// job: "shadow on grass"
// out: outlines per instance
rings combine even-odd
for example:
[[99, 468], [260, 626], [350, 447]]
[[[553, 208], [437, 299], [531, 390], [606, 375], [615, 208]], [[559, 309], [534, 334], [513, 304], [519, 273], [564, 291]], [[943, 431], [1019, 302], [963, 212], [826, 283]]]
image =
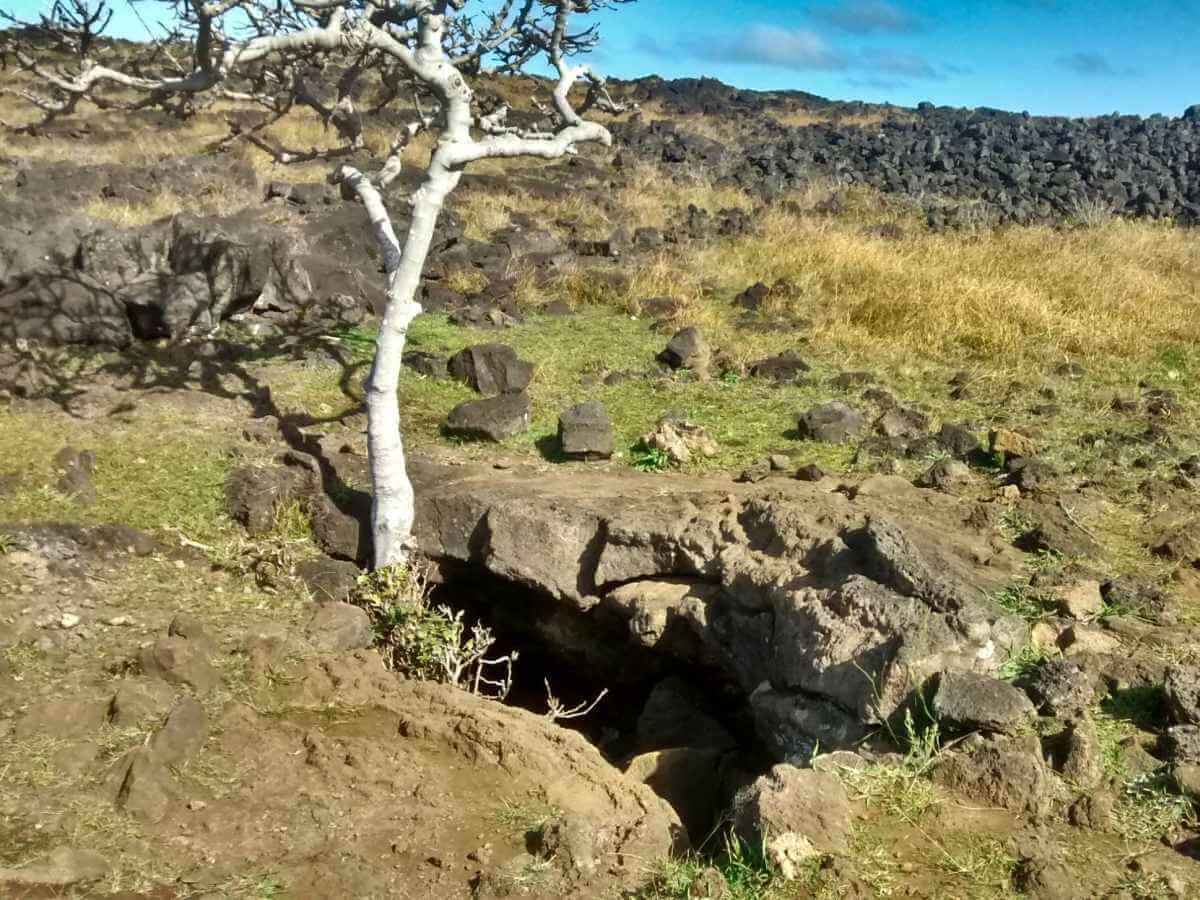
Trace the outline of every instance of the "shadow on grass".
[[1121, 689], [1113, 692], [1101, 704], [1101, 710], [1112, 718], [1130, 723], [1142, 731], [1153, 732], [1161, 731], [1168, 721], [1164, 690], [1158, 686], [1145, 686]]

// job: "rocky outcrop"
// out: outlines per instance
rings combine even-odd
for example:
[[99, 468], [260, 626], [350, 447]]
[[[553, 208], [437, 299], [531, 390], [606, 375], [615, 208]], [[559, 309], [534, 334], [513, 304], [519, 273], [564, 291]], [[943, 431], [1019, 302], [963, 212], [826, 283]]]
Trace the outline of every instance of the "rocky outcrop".
[[[488, 591], [492, 621], [522, 632], [607, 684], [655, 678], [657, 661], [698, 668], [724, 680], [747, 699], [761, 741], [781, 760], [806, 759], [817, 744], [828, 750], [846, 746], [905, 708], [916, 690], [941, 672], [991, 674], [1029, 639], [1027, 625], [987, 599], [1019, 573], [1021, 555], [996, 537], [972, 503], [942, 493], [921, 490], [899, 477], [873, 477], [856, 484], [773, 480], [751, 485], [698, 477], [454, 464], [417, 457], [409, 465], [417, 496], [416, 539], [423, 554], [441, 563], [444, 578], [463, 571], [499, 580]], [[325, 465], [344, 484], [365, 482], [364, 458], [329, 438], [321, 445]], [[356, 521], [327, 504], [313, 503], [318, 537], [326, 512], [342, 524]], [[326, 552], [354, 556], [356, 540]]]
[[[951, 497], [920, 491], [900, 478], [874, 478], [845, 491], [793, 481], [746, 486], [686, 477], [656, 478], [598, 473], [548, 474], [417, 461], [411, 466], [418, 496], [417, 538], [424, 553], [446, 563], [463, 564], [534, 591], [550, 601], [542, 615], [523, 610], [526, 625], [553, 644], [581, 640], [591, 647], [589, 663], [610, 667], [609, 678], [628, 676], [633, 661], [619, 641], [698, 666], [716, 668], [751, 696], [759, 733], [780, 759], [803, 757], [818, 740], [825, 749], [847, 744], [904, 707], [916, 687], [943, 670], [991, 673], [1027, 638], [1026, 626], [985, 599], [1015, 571], [1018, 555], [967, 525], [971, 507]], [[587, 624], [567, 629], [565, 619]]]
[[[282, 227], [270, 200], [218, 218], [181, 214], [128, 230], [77, 212], [94, 202], [148, 204], [164, 192], [192, 197], [212, 189], [259, 195], [255, 173], [245, 164], [231, 165], [208, 158], [178, 157], [148, 168], [55, 163], [21, 170], [0, 196], [0, 340], [29, 339], [52, 344], [85, 344], [123, 349], [137, 339], [180, 339], [208, 333], [230, 317], [241, 317], [258, 334], [271, 334], [281, 328], [328, 328], [361, 324], [383, 300], [383, 286], [362, 208], [294, 188], [286, 201], [303, 214]], [[461, 229], [452, 212], [441, 219], [433, 248], [433, 257], [460, 246]], [[55, 197], [55, 207], [47, 210], [45, 197]], [[395, 227], [407, 226], [402, 214]]]

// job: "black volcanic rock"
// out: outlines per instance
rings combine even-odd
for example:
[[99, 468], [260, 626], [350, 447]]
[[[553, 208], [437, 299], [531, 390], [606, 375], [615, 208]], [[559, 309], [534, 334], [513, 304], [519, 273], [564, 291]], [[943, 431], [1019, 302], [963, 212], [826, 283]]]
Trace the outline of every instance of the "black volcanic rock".
[[706, 170], [714, 176], [769, 197], [819, 176], [832, 176], [846, 184], [866, 184], [887, 193], [952, 199], [927, 202], [929, 224], [936, 229], [995, 222], [1038, 223], [1084, 222], [1110, 214], [1200, 222], [1200, 105], [1189, 107], [1180, 118], [1111, 115], [1090, 119], [1033, 116], [988, 109], [921, 108], [918, 112], [889, 110], [877, 127], [861, 128], [836, 123], [841, 108], [825, 103], [831, 122], [798, 127], [784, 127], [767, 115], [774, 99], [703, 80], [696, 82], [658, 82], [638, 88], [679, 111], [736, 116], [742, 125], [741, 138], [718, 146], [672, 122], [624, 123], [613, 128], [619, 142], [634, 155], [675, 166]]

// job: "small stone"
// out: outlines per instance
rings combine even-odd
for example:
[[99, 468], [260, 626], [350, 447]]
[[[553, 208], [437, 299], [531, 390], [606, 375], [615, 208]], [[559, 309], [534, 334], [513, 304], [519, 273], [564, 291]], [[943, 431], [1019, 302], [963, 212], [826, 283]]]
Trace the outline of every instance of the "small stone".
[[791, 462], [790, 458], [782, 454], [773, 454], [767, 458], [772, 470], [778, 472], [786, 471], [791, 467]]
[[611, 458], [614, 450], [614, 440], [612, 424], [602, 403], [593, 400], [570, 408], [559, 415], [558, 438], [563, 455], [573, 459], [594, 460]]
[[160, 678], [170, 683], [185, 684], [201, 692], [206, 692], [217, 684], [220, 677], [201, 648], [184, 637], [169, 636], [159, 640], [142, 651], [139, 658], [141, 669], [147, 676]]
[[866, 427], [866, 420], [860, 412], [838, 401], [834, 401], [811, 408], [797, 416], [797, 432], [801, 438], [835, 444], [845, 443], [862, 434]]
[[116, 627], [126, 627], [132, 625], [132, 620], [130, 617], [123, 615], [119, 615], [103, 620], [103, 623], [109, 626]]
[[179, 766], [197, 752], [203, 744], [207, 735], [207, 717], [202, 705], [194, 698], [185, 696], [180, 699], [171, 710], [161, 728], [153, 733], [145, 746], [159, 764], [169, 767]]
[[768, 379], [778, 384], [794, 384], [801, 381], [810, 368], [794, 351], [788, 351], [782, 354], [762, 359], [751, 363], [749, 367], [749, 373], [751, 377]]
[[1061, 771], [1062, 776], [1069, 783], [1080, 789], [1089, 790], [1099, 785], [1104, 775], [1103, 752], [1095, 725], [1090, 719], [1085, 718], [1076, 721], [1068, 728], [1066, 754]]
[[816, 464], [808, 464], [798, 468], [795, 474], [797, 480], [809, 482], [818, 482], [827, 477], [827, 473]]
[[1073, 625], [1064, 630], [1060, 635], [1058, 643], [1068, 655], [1072, 656], [1084, 653], [1108, 654], [1120, 651], [1121, 644], [1119, 640], [1108, 633], [1097, 628], [1080, 625]]
[[1004, 501], [1012, 502], [1020, 499], [1021, 493], [1019, 486], [1009, 484], [1001, 487], [998, 492], [999, 498]]
[[1016, 431], [1004, 429], [995, 429], [989, 432], [989, 447], [993, 454], [1001, 455], [1006, 459], [1016, 457], [1030, 457], [1036, 455], [1038, 448], [1037, 442], [1026, 435]]
[[708, 347], [699, 329], [690, 326], [679, 330], [673, 336], [663, 351], [659, 354], [658, 359], [672, 369], [702, 369], [706, 367], [708, 359]]
[[1009, 459], [1006, 464], [1006, 469], [1009, 474], [1009, 484], [1016, 486], [1023, 494], [1046, 489], [1057, 477], [1058, 473], [1051, 465], [1035, 458], [1020, 457]]
[[937, 435], [937, 441], [946, 450], [959, 459], [967, 459], [975, 455], [982, 449], [979, 440], [972, 429], [963, 424], [948, 424], [943, 424]]
[[767, 459], [761, 459], [754, 462], [740, 473], [736, 480], [742, 483], [756, 483], [765, 480], [770, 474], [772, 470], [771, 462]]
[[965, 463], [954, 459], [942, 459], [933, 463], [929, 469], [915, 480], [915, 484], [919, 487], [948, 491], [957, 486], [969, 483], [971, 479], [970, 469]]
[[[1093, 679], [1074, 661], [1059, 658], [1046, 662], [1030, 677], [1026, 686], [1028, 692], [1039, 708], [1047, 714], [1065, 718], [1079, 715], [1092, 706], [1096, 698], [1096, 688]], [[1057, 634], [1044, 636], [1035, 646], [1053, 647]]]
[[1060, 614], [1081, 621], [1092, 621], [1099, 615], [1103, 607], [1103, 601], [1100, 582], [1093, 580], [1083, 580], [1055, 588], [1053, 593]]
[[939, 678], [937, 688], [932, 701], [932, 710], [940, 722], [959, 732], [978, 730], [1005, 733], [1011, 733], [1035, 718], [1036, 710], [1029, 698], [1020, 690], [1005, 682], [987, 676], [966, 672], [945, 672]]
[[63, 613], [59, 620], [59, 626], [65, 630], [73, 629], [80, 624], [81, 620], [79, 616], [71, 613]]
[[117, 727], [131, 727], [150, 720], [161, 720], [170, 708], [174, 699], [174, 690], [162, 681], [133, 678], [126, 678], [119, 685], [108, 706], [107, 712], [108, 722]]
[[683, 418], [666, 416], [655, 430], [643, 436], [641, 440], [646, 447], [663, 451], [673, 464], [681, 465], [689, 462], [697, 454], [705, 458], [713, 458], [719, 451], [719, 446], [709, 435], [704, 427], [687, 421]]
[[207, 808], [207, 804], [204, 800], [196, 799], [188, 802], [187, 807], [190, 811], [202, 811]]
[[889, 438], [901, 438], [912, 439], [924, 436], [929, 430], [929, 420], [927, 416], [916, 410], [898, 406], [887, 410], [879, 419], [876, 424], [876, 430], [882, 435]]
[[374, 644], [374, 632], [369, 616], [362, 608], [341, 602], [317, 604], [305, 628], [308, 638], [321, 650], [336, 652], [367, 648]]
[[446, 357], [424, 351], [415, 350], [406, 352], [402, 355], [402, 364], [416, 373], [432, 379], [443, 379], [449, 375], [448, 362]]

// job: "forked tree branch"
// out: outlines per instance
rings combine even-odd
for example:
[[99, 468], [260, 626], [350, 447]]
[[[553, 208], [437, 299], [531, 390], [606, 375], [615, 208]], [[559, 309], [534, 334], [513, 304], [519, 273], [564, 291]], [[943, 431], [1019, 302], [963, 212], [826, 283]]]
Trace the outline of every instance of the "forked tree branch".
[[[612, 143], [606, 127], [586, 119], [571, 103], [572, 89], [583, 79], [589, 86], [583, 109], [620, 110], [590, 66], [571, 63], [570, 58], [593, 48], [599, 36], [594, 24], [572, 32], [573, 19], [633, 0], [504, 0], [490, 12], [473, 18], [468, 13], [484, 4], [470, 0], [168, 0], [177, 18], [167, 35], [125, 66], [107, 65], [83, 52], [76, 68], [52, 67], [27, 49], [17, 48], [17, 62], [49, 91], [48, 98], [30, 92], [27, 99], [49, 117], [74, 113], [82, 102], [140, 107], [205, 96], [237, 98], [270, 112], [263, 120], [230, 136], [266, 150], [280, 163], [342, 156], [362, 146], [362, 120], [356, 97], [368, 73], [378, 73], [387, 103], [414, 84], [415, 118], [399, 128], [382, 168], [373, 177], [348, 164], [337, 167], [330, 179], [363, 205], [387, 275], [387, 292], [374, 361], [366, 386], [369, 455], [373, 490], [372, 529], [375, 566], [403, 563], [407, 558], [414, 520], [414, 497], [407, 475], [397, 393], [407, 330], [421, 308], [416, 298], [440, 213], [467, 166], [482, 159], [528, 157], [551, 159], [574, 153], [581, 142]], [[494, 60], [501, 71], [517, 69], [541, 55], [554, 72], [553, 131], [509, 125], [507, 105], [481, 114], [466, 75], [482, 72], [484, 60]], [[424, 129], [439, 132], [421, 185], [408, 199], [407, 234], [399, 240], [383, 195], [401, 172], [403, 150]], [[297, 105], [311, 108], [342, 137], [339, 149], [303, 151], [282, 147], [269, 138], [268, 129]], [[190, 45], [192, 65], [189, 70], [167, 51], [182, 42]], [[104, 91], [116, 88], [142, 95], [137, 101], [117, 100]], [[73, 20], [63, 15], [53, 24], [68, 39]], [[437, 109], [425, 112], [420, 92], [433, 96]], [[105, 7], [89, 10], [88, 23]]]

